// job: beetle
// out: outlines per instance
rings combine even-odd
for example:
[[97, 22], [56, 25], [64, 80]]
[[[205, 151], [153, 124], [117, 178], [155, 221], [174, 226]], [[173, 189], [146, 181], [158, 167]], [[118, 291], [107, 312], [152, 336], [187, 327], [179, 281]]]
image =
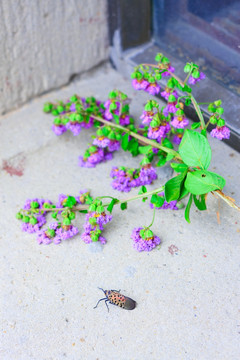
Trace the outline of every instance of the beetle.
[[105, 290], [101, 288], [98, 288], [103, 291], [106, 297], [99, 300], [94, 308], [94, 309], [98, 307], [99, 302], [104, 300], [109, 312], [109, 308], [107, 302], [111, 303], [112, 304], [123, 308], [127, 310], [133, 310], [136, 306], [136, 302], [132, 299], [121, 294], [120, 293], [120, 289], [119, 291], [115, 290]]

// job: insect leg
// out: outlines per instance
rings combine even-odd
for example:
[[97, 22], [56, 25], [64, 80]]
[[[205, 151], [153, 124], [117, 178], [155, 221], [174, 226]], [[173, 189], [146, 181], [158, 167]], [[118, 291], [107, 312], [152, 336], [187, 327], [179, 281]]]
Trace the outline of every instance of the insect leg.
[[104, 292], [104, 295], [105, 293], [104, 289], [103, 289], [99, 287], [98, 288]]
[[105, 303], [108, 309], [108, 313], [109, 312], [109, 308], [107, 302], [110, 300], [107, 299], [106, 298]]
[[103, 298], [99, 300], [94, 308], [94, 309], [98, 306], [99, 302], [103, 300], [107, 301], [108, 299], [107, 298]]

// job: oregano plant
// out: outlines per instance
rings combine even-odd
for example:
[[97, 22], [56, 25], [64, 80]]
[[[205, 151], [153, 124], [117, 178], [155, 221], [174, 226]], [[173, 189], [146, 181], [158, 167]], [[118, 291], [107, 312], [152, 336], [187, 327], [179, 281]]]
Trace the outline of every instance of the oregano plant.
[[[225, 179], [219, 174], [209, 171], [212, 153], [208, 138], [207, 129], [210, 123], [215, 126], [209, 135], [220, 140], [230, 138], [230, 132], [223, 118], [224, 111], [221, 100], [208, 103], [209, 120], [205, 123], [199, 104], [192, 94], [192, 86], [206, 78], [195, 63], [187, 63], [184, 68], [186, 76], [183, 81], [174, 74], [174, 68], [167, 57], [160, 53], [155, 56], [156, 64], [142, 64], [137, 66], [132, 74], [132, 84], [135, 89], [145, 91], [152, 95], [161, 95], [166, 101], [166, 106], [161, 106], [156, 99], [152, 98], [146, 103], [141, 116], [141, 125], [137, 126], [130, 112], [130, 101], [127, 95], [116, 89], [110, 92], [107, 100], [102, 102], [92, 97], [85, 98], [74, 94], [70, 99], [53, 103], [45, 103], [43, 111], [54, 116], [52, 129], [58, 137], [69, 130], [75, 136], [89, 128], [96, 127], [96, 132], [92, 141], [79, 158], [79, 166], [93, 168], [102, 162], [114, 159], [112, 155], [121, 148], [132, 156], [140, 156], [139, 168], [130, 168], [125, 165], [119, 167], [113, 166], [109, 176], [113, 179], [112, 186], [116, 191], [116, 197], [103, 195], [93, 198], [88, 190], [80, 190], [79, 194], [72, 195], [60, 194], [56, 204], [47, 199], [27, 199], [22, 209], [17, 213], [17, 217], [22, 223], [22, 230], [31, 233], [37, 233], [38, 244], [57, 244], [80, 233], [76, 223], [76, 213], [84, 214], [85, 218], [84, 228], [80, 237], [85, 243], [98, 242], [105, 244], [106, 240], [103, 234], [104, 228], [111, 220], [113, 211], [117, 206], [123, 211], [127, 211], [128, 203], [133, 200], [148, 201], [153, 213], [151, 224], [135, 228], [131, 234], [134, 248], [138, 251], [150, 251], [160, 244], [161, 239], [151, 231], [155, 216], [155, 211], [166, 209], [177, 210], [183, 209], [182, 199], [187, 198], [184, 213], [186, 221], [190, 223], [190, 211], [192, 206], [196, 206], [201, 212], [207, 209], [207, 197], [209, 193], [216, 195], [236, 210], [240, 210], [233, 199], [223, 193]], [[169, 163], [176, 174], [164, 184], [158, 184], [156, 167], [162, 167]], [[190, 125], [184, 110], [190, 105], [194, 107], [199, 121]], [[119, 196], [118, 192], [130, 192], [134, 187], [139, 187], [138, 195], [126, 197]], [[165, 78], [166, 87], [162, 90], [158, 82]], [[49, 212], [53, 220], [44, 228]], [[157, 185], [154, 190], [148, 191], [147, 186], [153, 183]]]

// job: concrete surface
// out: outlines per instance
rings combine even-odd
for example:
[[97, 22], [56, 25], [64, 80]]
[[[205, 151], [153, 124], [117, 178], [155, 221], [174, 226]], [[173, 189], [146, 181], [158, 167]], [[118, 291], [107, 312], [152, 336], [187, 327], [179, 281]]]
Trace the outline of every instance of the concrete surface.
[[[21, 232], [20, 224], [14, 217], [27, 198], [44, 197], [56, 201], [59, 193], [77, 194], [80, 189], [90, 188], [94, 196], [108, 194], [122, 198], [126, 197], [110, 188], [111, 179], [108, 175], [113, 165], [126, 165], [137, 166], [138, 159], [128, 159], [126, 153], [120, 152], [115, 155], [113, 161], [102, 164], [94, 169], [84, 169], [77, 166], [78, 156], [84, 152], [94, 130], [82, 132], [77, 138], [67, 133], [57, 138], [51, 130], [52, 116], [42, 113], [43, 102], [67, 98], [74, 93], [84, 96], [93, 95], [100, 99], [105, 100], [109, 91], [116, 87], [129, 94], [132, 99], [132, 114], [138, 117], [148, 96], [132, 89], [129, 81], [113, 70], [106, 66], [81, 78], [68, 86], [32, 101], [20, 109], [1, 118], [0, 124], [1, 168], [0, 175], [1, 253], [1, 334], [0, 359], [5, 360], [60, 360], [65, 359], [110, 360], [179, 360], [236, 360], [240, 357], [239, 258], [240, 223], [238, 213], [213, 197], [209, 195], [207, 212], [201, 213], [194, 208], [191, 212], [191, 225], [185, 223], [183, 211], [173, 212], [166, 210], [157, 212], [153, 230], [163, 240], [160, 249], [147, 253], [138, 253], [133, 249], [130, 235], [134, 227], [151, 223], [152, 214], [147, 203], [130, 202], [128, 211], [114, 210], [114, 219], [104, 233], [109, 242], [103, 247], [96, 245], [86, 245], [77, 237], [60, 245], [38, 246], [36, 236]], [[239, 174], [240, 155], [219, 141], [212, 139], [213, 158], [210, 169], [225, 176], [228, 181], [224, 191], [240, 204], [239, 185]], [[111, 305], [109, 314], [104, 303], [100, 303], [97, 309], [92, 309], [103, 295], [97, 286], [107, 289], [121, 289], [122, 293], [136, 300], [138, 306], [131, 312]], [[161, 170], [157, 186], [169, 176], [169, 171]], [[216, 212], [220, 210], [220, 225], [217, 220]], [[83, 218], [78, 218], [78, 223], [83, 225]]]
[[15, 108], [35, 96], [68, 83], [71, 77], [86, 71], [92, 68], [108, 58], [107, 0], [65, 0], [59, 1], [43, 0], [39, 1], [25, 0], [16, 1], [2, 0], [0, 4], [0, 35], [1, 39], [0, 46], [0, 114]]

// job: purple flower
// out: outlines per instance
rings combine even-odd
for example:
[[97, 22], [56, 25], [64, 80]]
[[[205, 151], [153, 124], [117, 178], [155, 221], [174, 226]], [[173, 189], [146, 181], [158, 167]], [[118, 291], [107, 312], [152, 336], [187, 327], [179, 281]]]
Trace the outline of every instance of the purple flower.
[[110, 176], [114, 179], [112, 183], [113, 190], [114, 189], [123, 192], [128, 192], [130, 191], [132, 187], [137, 187], [143, 185], [141, 180], [139, 176], [140, 171], [137, 169], [135, 170], [131, 169], [127, 171], [127, 169], [118, 169], [117, 167], [113, 167]]
[[156, 236], [153, 236], [150, 238], [143, 239], [140, 234], [140, 231], [144, 228], [138, 227], [136, 228], [134, 228], [132, 234], [131, 233], [131, 237], [133, 240], [133, 246], [136, 250], [140, 252], [143, 251], [149, 251], [153, 250], [156, 246], [160, 244], [161, 242], [160, 238]]
[[130, 124], [130, 116], [126, 114], [122, 114], [119, 120], [119, 124], [122, 126], [125, 126]]
[[56, 207], [59, 208], [63, 208], [67, 200], [68, 196], [64, 194], [59, 194], [58, 203], [57, 201]]
[[87, 158], [83, 158], [81, 155], [79, 158], [79, 166], [89, 168], [94, 167], [99, 163], [103, 162], [104, 161], [111, 160], [113, 157], [113, 155], [106, 150], [105, 150], [102, 148], [97, 148], [95, 152], [91, 153]]
[[76, 110], [76, 104], [74, 103], [72, 103], [69, 109], [70, 109], [71, 112], [75, 112]]
[[183, 134], [177, 133], [179, 134], [175, 134], [173, 137], [173, 143], [177, 144], [178, 146], [180, 144], [183, 136]]
[[159, 142], [167, 136], [168, 132], [172, 131], [171, 130], [171, 128], [168, 122], [157, 127], [153, 128], [150, 126], [148, 130], [148, 138], [157, 140]]
[[167, 100], [167, 102], [170, 95], [171, 95], [175, 96], [176, 100], [178, 98], [178, 94], [176, 90], [171, 91], [173, 90], [172, 89], [167, 87], [166, 87], [164, 91], [162, 93], [161, 91], [161, 96]]
[[[170, 113], [175, 113], [178, 109], [176, 108], [177, 102], [178, 101], [173, 101], [175, 102], [168, 102], [168, 104], [167, 105], [163, 111], [164, 115], [167, 116], [169, 112]], [[165, 115], [164, 111], [166, 108], [167, 115]]]
[[79, 232], [78, 228], [72, 225], [66, 225], [68, 226], [63, 225], [59, 228], [57, 228], [56, 233], [59, 237], [62, 240], [66, 240], [74, 236]]
[[171, 123], [171, 124], [174, 128], [178, 128], [182, 129], [186, 127], [187, 125], [188, 127], [189, 122], [187, 118], [183, 115], [175, 115], [172, 120]]
[[53, 132], [58, 136], [62, 135], [63, 133], [67, 131], [67, 130], [66, 126], [62, 125], [57, 125], [53, 124], [52, 127]]
[[[160, 207], [155, 207], [157, 209], [164, 209], [179, 210], [177, 206], [176, 207], [177, 201], [177, 200], [170, 201], [169, 203], [165, 200], [162, 206]], [[158, 193], [159, 198], [160, 197], [164, 197], [164, 192], [160, 192], [162, 193]], [[151, 202], [150, 204], [150, 208], [154, 208], [154, 206]]]
[[93, 144], [94, 145], [95, 145], [101, 148], [105, 148], [109, 145], [110, 141], [111, 140], [103, 136], [100, 137], [98, 137], [94, 139]]
[[211, 136], [220, 140], [225, 139], [229, 139], [230, 137], [230, 129], [224, 125], [225, 126], [219, 127], [217, 125], [217, 127], [213, 129], [210, 133]]
[[35, 223], [34, 225], [28, 222], [28, 223], [23, 222], [22, 225], [22, 231], [30, 233], [34, 233], [39, 231], [42, 226], [46, 223], [46, 219], [44, 215], [38, 215], [40, 216], [36, 216], [37, 221], [36, 225]]
[[193, 85], [195, 84], [201, 80], [205, 79], [206, 75], [205, 74], [201, 72], [199, 78], [194, 78], [191, 74], [188, 80], [188, 83]]
[[172, 74], [175, 70], [176, 69], [169, 64], [167, 70], [169, 70], [162, 73], [162, 77], [164, 77], [171, 76], [171, 72]]
[[118, 151], [120, 148], [120, 142], [116, 140], [110, 140], [109, 144], [108, 145], [108, 150], [111, 152]]
[[74, 136], [80, 135], [78, 134], [81, 132], [81, 128], [82, 128], [81, 124], [77, 122], [73, 122], [69, 121], [66, 125], [66, 128], [72, 132]]
[[149, 84], [149, 82], [147, 80], [143, 79], [140, 80], [134, 79], [133, 78], [132, 85], [136, 90], [145, 90]]
[[153, 165], [150, 164], [143, 166], [140, 171], [140, 176], [141, 184], [144, 185], [148, 185], [152, 183], [153, 181], [157, 179], [157, 175], [156, 170], [151, 166]]
[[141, 120], [142, 118], [142, 124], [146, 125], [150, 125], [150, 124], [153, 119], [153, 116], [157, 113], [155, 113], [152, 111], [143, 111], [143, 113], [140, 118]]
[[153, 83], [149, 83], [149, 84], [146, 88], [145, 90], [144, 88], [145, 91], [154, 96], [155, 95], [157, 95], [160, 91], [160, 86], [155, 82]]
[[[81, 239], [87, 244], [91, 244], [89, 243], [93, 242], [91, 237], [90, 234], [91, 233], [85, 232], [83, 234], [82, 232]], [[102, 244], [106, 244], [107, 240], [102, 236], [101, 235], [98, 237], [98, 241], [102, 242], [100, 243]]]

